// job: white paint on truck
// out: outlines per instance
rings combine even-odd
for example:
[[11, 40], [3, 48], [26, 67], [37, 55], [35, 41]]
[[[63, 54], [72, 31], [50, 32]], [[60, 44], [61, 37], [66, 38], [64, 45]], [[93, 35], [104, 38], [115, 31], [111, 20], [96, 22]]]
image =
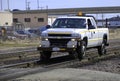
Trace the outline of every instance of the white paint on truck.
[[[87, 48], [91, 48], [95, 47], [98, 48], [98, 52], [102, 54], [104, 51], [105, 53], [105, 45], [109, 44], [108, 43], [109, 37], [109, 33], [108, 28], [97, 28], [97, 27], [94, 17], [90, 17], [86, 16], [82, 17], [83, 16], [69, 16], [67, 17], [61, 17], [56, 19], [50, 28], [43, 32], [42, 31], [41, 38], [42, 39], [40, 47], [38, 47], [38, 50], [42, 52], [43, 53], [48, 53], [48, 52], [50, 53], [56, 51], [60, 52], [65, 51], [69, 52], [70, 53], [74, 51], [76, 51], [80, 54], [78, 54], [80, 57], [81, 59], [83, 55], [82, 53], [86, 53], [84, 52]], [[53, 48], [57, 48], [56, 50]]]

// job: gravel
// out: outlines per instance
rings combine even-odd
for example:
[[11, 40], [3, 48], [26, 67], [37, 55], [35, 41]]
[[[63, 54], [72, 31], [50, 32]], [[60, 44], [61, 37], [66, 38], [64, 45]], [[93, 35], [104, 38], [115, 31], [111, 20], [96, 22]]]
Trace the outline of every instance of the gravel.
[[115, 74], [104, 72], [97, 71], [87, 70], [82, 69], [66, 68], [62, 68], [60, 69], [56, 69], [49, 71], [46, 72], [33, 74], [21, 77], [14, 80], [12, 81], [20, 81], [18, 80], [23, 81], [120, 81], [120, 76], [119, 74]]
[[108, 72], [120, 74], [120, 56], [118, 57], [109, 59], [109, 60], [102, 61], [95, 63], [94, 64], [81, 67], [77, 66], [79, 67], [75, 67], [78, 68], [83, 69], [94, 70], [99, 71]]
[[[35, 74], [26, 76], [20, 78], [14, 79], [16, 80], [27, 81], [31, 80], [29, 81], [120, 81], [120, 55], [119, 57], [108, 59], [110, 60], [106, 60], [95, 63], [94, 64], [81, 67], [78, 66], [77, 68], [68, 68], [56, 69], [51, 71], [40, 73]], [[116, 74], [113, 74], [114, 73]]]

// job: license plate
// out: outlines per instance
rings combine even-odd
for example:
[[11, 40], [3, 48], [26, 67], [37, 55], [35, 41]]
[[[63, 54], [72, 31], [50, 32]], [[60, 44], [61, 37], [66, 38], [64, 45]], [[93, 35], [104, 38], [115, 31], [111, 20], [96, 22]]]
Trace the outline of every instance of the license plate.
[[60, 51], [60, 48], [56, 47], [55, 47], [51, 50], [54, 51]]

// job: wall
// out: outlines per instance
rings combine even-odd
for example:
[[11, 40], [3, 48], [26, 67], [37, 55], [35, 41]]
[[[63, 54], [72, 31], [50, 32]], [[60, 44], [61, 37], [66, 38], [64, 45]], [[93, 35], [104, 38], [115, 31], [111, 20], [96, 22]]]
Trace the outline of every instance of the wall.
[[[23, 23], [25, 27], [38, 27], [47, 25], [48, 19], [47, 13], [18, 13], [20, 14], [16, 13], [18, 14], [14, 13], [13, 16], [13, 18], [18, 18], [18, 22], [22, 23], [22, 25]], [[44, 18], [44, 22], [38, 22], [38, 18]], [[29, 18], [32, 20], [29, 22], [25, 22], [24, 18], [25, 20], [25, 18]]]
[[0, 12], [0, 26], [12, 26], [13, 16], [11, 12], [5, 11], [4, 12]]

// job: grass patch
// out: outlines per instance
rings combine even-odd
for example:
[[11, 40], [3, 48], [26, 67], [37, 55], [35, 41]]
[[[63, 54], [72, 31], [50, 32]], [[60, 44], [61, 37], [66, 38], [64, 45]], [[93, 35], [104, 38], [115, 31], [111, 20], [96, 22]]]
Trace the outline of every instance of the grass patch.
[[35, 40], [33, 41], [29, 40], [31, 41], [27, 41], [23, 40], [24, 41], [18, 40], [20, 41], [4, 41], [0, 42], [0, 49], [4, 48], [17, 47], [26, 47], [35, 46], [35, 47], [39, 45], [39, 41]]
[[37, 44], [19, 44], [15, 43], [17, 44], [13, 44], [3, 43], [5, 44], [0, 44], [0, 47], [24, 47], [33, 46], [37, 46]]

